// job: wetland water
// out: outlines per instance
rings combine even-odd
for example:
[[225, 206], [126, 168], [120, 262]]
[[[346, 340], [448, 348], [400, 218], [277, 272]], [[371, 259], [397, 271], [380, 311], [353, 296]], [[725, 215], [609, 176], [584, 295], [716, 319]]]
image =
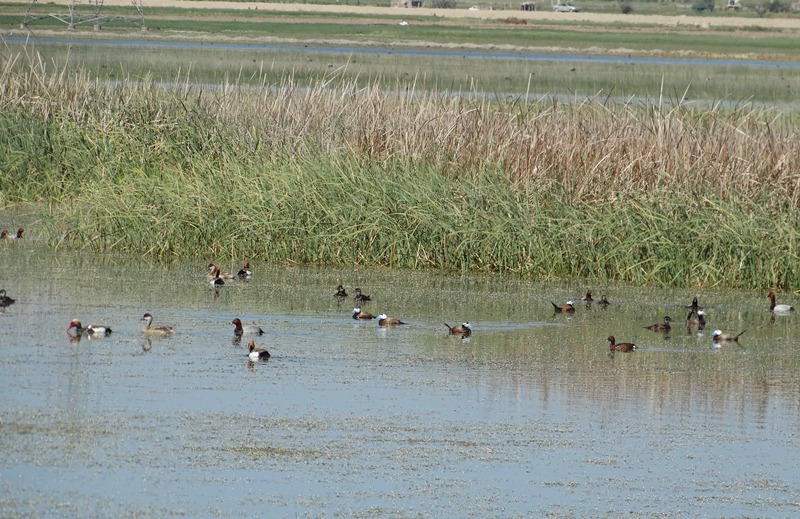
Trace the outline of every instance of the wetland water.
[[[0, 245], [0, 286], [18, 301], [0, 313], [0, 446], [0, 516], [220, 517], [483, 517], [664, 515], [669, 516], [794, 516], [800, 513], [800, 369], [800, 335], [796, 315], [771, 319], [765, 293], [644, 289], [594, 286], [596, 298], [606, 292], [613, 304], [606, 309], [579, 305], [573, 318], [553, 314], [551, 303], [580, 298], [587, 286], [577, 283], [541, 283], [486, 276], [463, 277], [392, 271], [254, 267], [254, 279], [213, 290], [205, 280], [206, 258], [163, 266], [132, 257], [51, 251], [26, 240]], [[339, 307], [331, 295], [339, 282], [374, 296], [364, 309], [398, 316], [411, 324], [390, 330], [350, 319], [351, 300]], [[233, 317], [262, 326], [266, 333], [255, 341], [274, 355], [269, 361], [249, 364], [244, 344], [233, 341]], [[115, 332], [105, 339], [70, 342], [65, 331], [72, 318], [110, 325]], [[179, 331], [173, 338], [145, 342], [141, 336], [139, 318], [146, 312]], [[696, 294], [710, 321], [703, 334], [685, 327], [686, 306]], [[456, 324], [466, 319], [476, 326], [470, 342], [447, 337], [443, 322]], [[609, 357], [607, 335], [642, 345], [640, 351]], [[712, 348], [713, 328], [736, 333], [746, 329], [740, 344]], [[643, 329], [666, 315], [676, 319], [669, 337]], [[779, 294], [779, 302], [798, 304], [789, 295]]]

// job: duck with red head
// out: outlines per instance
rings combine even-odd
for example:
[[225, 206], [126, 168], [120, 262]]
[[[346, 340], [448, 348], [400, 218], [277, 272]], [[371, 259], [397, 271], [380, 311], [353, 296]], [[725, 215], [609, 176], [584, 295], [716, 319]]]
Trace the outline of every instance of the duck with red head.
[[612, 335], [607, 338], [610, 343], [610, 351], [613, 352], [617, 351], [626, 352], [630, 352], [635, 350], [638, 348], [635, 344], [626, 342], [620, 343], [616, 343], [616, 338]]
[[243, 266], [237, 273], [238, 278], [247, 280], [251, 279], [253, 274], [250, 266], [249, 261], [246, 260], [243, 265]]
[[252, 325], [243, 325], [239, 318], [236, 318], [230, 323], [235, 325], [234, 335], [238, 336], [247, 335], [254, 335], [261, 336], [264, 332], [260, 327], [254, 324]]
[[249, 353], [248, 355], [249, 359], [254, 360], [266, 360], [270, 358], [270, 353], [265, 349], [258, 349], [256, 348], [254, 340], [251, 339], [248, 344]]
[[776, 296], [774, 292], [770, 291], [767, 296], [770, 300], [770, 311], [780, 314], [785, 313], [790, 313], [796, 310], [793, 306], [786, 304], [776, 304]]

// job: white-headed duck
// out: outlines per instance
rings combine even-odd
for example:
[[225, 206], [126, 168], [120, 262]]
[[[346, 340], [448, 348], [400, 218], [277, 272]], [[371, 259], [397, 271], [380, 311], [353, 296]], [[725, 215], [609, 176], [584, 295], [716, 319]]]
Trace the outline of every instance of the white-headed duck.
[[712, 336], [713, 341], [718, 342], [730, 342], [734, 341], [738, 342], [739, 337], [746, 331], [743, 331], [736, 335], [724, 333], [718, 329], [713, 331]]
[[141, 319], [144, 324], [141, 332], [146, 336], [151, 337], [168, 337], [176, 332], [173, 328], [166, 326], [152, 326], [153, 316], [149, 313], [145, 313]]
[[670, 324], [672, 321], [671, 317], [665, 315], [663, 323], [659, 323], [653, 324], [644, 328], [656, 332], [668, 332], [672, 329]]
[[5, 289], [0, 289], [0, 307], [5, 307], [15, 303], [15, 299], [12, 298], [8, 296]]
[[252, 278], [252, 273], [249, 261], [246, 260], [243, 265], [243, 266], [237, 273], [237, 277], [241, 279], [248, 279]]
[[371, 297], [368, 295], [362, 293], [361, 289], [357, 287], [356, 289], [355, 287], [355, 295], [353, 299], [356, 303], [363, 303], [369, 301], [371, 301]]
[[255, 346], [255, 342], [251, 339], [248, 344], [249, 353], [248, 355], [251, 360], [265, 360], [270, 358], [270, 354], [267, 350], [263, 349], [257, 349]]
[[387, 316], [385, 313], [381, 313], [376, 317], [379, 319], [378, 324], [383, 327], [390, 326], [400, 325], [404, 325], [408, 323], [406, 323], [396, 318]]
[[629, 352], [633, 351], [638, 348], [635, 344], [631, 343], [616, 343], [616, 338], [612, 335], [607, 338], [610, 343], [610, 352], [618, 351], [625, 352]]
[[260, 327], [254, 324], [252, 325], [246, 325], [244, 326], [239, 318], [235, 318], [230, 323], [235, 325], [234, 335], [240, 336], [245, 335], [262, 335], [264, 332]]
[[356, 320], [370, 320], [375, 318], [375, 316], [368, 312], [362, 311], [360, 307], [357, 307], [352, 310], [352, 318]]
[[449, 334], [453, 336], [457, 335], [462, 338], [466, 338], [470, 336], [472, 332], [472, 326], [470, 322], [465, 322], [460, 325], [450, 327], [447, 323], [443, 324], [448, 328]]
[[790, 305], [786, 304], [776, 304], [776, 296], [774, 292], [770, 291], [767, 296], [771, 300], [770, 306], [770, 310], [775, 313], [787, 313], [795, 311], [794, 307]]
[[551, 301], [551, 303], [554, 308], [554, 313], [570, 313], [570, 314], [575, 312], [574, 302], [572, 300], [568, 300], [564, 305], [557, 305]]
[[592, 291], [591, 289], [587, 289], [585, 296], [582, 299], [582, 301], [589, 302], [595, 301], [594, 300], [592, 296]]

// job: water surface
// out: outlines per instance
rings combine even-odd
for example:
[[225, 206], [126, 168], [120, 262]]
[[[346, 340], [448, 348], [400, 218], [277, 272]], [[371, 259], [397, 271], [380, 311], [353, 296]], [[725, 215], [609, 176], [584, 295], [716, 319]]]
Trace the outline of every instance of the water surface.
[[[796, 315], [771, 317], [765, 293], [593, 286], [596, 298], [606, 292], [613, 304], [606, 309], [580, 304], [574, 317], [553, 314], [551, 303], [581, 298], [587, 283], [544, 283], [489, 276], [451, 276], [433, 273], [254, 266], [254, 279], [213, 290], [205, 281], [206, 257], [165, 266], [134, 257], [51, 251], [26, 240], [0, 246], [0, 286], [18, 301], [0, 313], [0, 449], [0, 516], [195, 517], [309, 516], [406, 517], [482, 517], [663, 515], [668, 516], [794, 516], [800, 512], [800, 438], [798, 434], [800, 345]], [[332, 296], [338, 283], [373, 295], [365, 310], [397, 316], [411, 324], [390, 330], [350, 319], [351, 300], [340, 306]], [[229, 322], [236, 316], [267, 331], [255, 341], [274, 355], [268, 362], [250, 363]], [[70, 342], [65, 331], [72, 318], [111, 325], [115, 332], [106, 339]], [[172, 339], [144, 341], [138, 318], [146, 311], [179, 331]], [[686, 329], [684, 307], [697, 294], [709, 315], [706, 330]], [[468, 343], [448, 336], [443, 324], [470, 320], [476, 331]], [[640, 344], [640, 351], [609, 357], [607, 335]], [[739, 343], [714, 348], [710, 333], [715, 327], [734, 333], [746, 330]], [[668, 336], [643, 329], [666, 315], [677, 321]], [[779, 302], [796, 304], [791, 295], [779, 294]], [[224, 262], [223, 269], [238, 269], [238, 262]]]

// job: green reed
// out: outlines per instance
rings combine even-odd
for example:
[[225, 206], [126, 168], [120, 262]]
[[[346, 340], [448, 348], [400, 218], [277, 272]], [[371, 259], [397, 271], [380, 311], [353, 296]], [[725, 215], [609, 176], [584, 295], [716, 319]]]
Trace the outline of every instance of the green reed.
[[491, 99], [475, 95], [452, 96], [414, 92], [413, 84], [372, 82], [366, 89], [330, 76], [298, 85], [291, 77], [259, 88], [200, 88], [178, 74], [179, 87], [162, 87], [151, 81], [100, 82], [84, 74], [51, 73], [45, 63], [29, 57], [30, 67], [8, 66], [2, 71], [0, 142], [4, 148], [0, 186], [7, 203], [39, 202], [42, 227], [52, 243], [106, 250], [121, 250], [167, 257], [190, 255], [345, 266], [361, 265], [511, 273], [546, 278], [585, 278], [613, 282], [677, 286], [796, 287], [798, 280], [797, 244], [800, 146], [797, 115], [756, 107], [692, 109], [675, 100], [652, 104]]

